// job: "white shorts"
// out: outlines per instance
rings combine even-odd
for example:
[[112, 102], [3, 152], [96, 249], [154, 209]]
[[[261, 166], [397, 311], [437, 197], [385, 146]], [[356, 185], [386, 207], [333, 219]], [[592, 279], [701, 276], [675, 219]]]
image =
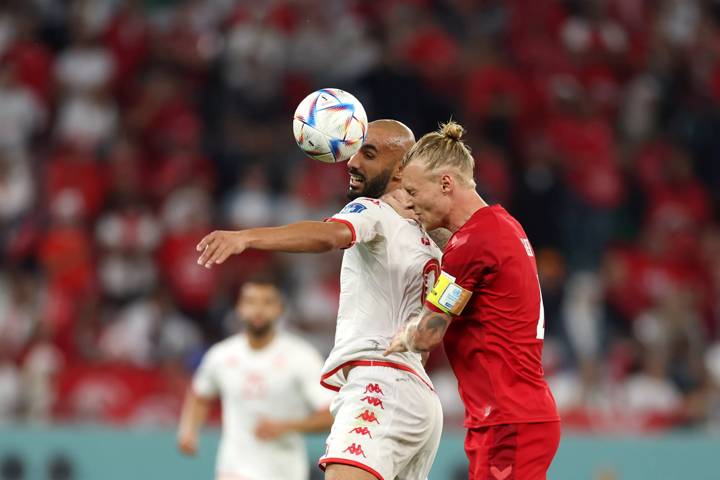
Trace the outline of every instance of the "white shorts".
[[389, 367], [369, 366], [359, 366], [352, 369], [348, 375], [347, 383], [341, 388], [330, 406], [335, 421], [326, 442], [326, 452], [318, 462], [323, 471], [328, 464], [342, 464], [358, 467], [372, 474], [379, 480], [426, 480], [437, 452], [442, 432], [443, 417], [440, 402], [434, 391], [413, 373]]

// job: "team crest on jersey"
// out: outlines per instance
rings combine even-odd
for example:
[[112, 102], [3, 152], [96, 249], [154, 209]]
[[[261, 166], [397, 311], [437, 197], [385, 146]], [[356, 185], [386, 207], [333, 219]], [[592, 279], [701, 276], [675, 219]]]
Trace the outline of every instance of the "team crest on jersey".
[[368, 208], [364, 205], [360, 203], [350, 203], [343, 208], [340, 213], [342, 214], [359, 213], [367, 209]]

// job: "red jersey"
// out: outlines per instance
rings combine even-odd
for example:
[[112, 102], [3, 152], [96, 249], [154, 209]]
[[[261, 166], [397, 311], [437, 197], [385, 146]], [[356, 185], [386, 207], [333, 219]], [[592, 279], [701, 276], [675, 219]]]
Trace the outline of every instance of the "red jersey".
[[472, 292], [472, 296], [461, 314], [452, 321], [444, 339], [445, 350], [458, 381], [460, 394], [465, 405], [465, 427], [472, 428], [501, 424], [542, 422], [559, 420], [554, 398], [545, 380], [542, 365], [542, 352], [544, 332], [544, 315], [534, 254], [523, 228], [503, 207], [496, 205], [479, 209], [449, 240], [442, 261], [442, 270], [456, 278], [455, 283]]

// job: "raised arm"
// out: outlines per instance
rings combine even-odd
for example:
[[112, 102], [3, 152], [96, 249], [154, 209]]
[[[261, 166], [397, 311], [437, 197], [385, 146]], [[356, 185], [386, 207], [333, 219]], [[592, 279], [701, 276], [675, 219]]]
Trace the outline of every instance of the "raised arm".
[[250, 248], [273, 251], [319, 253], [346, 247], [353, 243], [353, 231], [347, 225], [337, 222], [304, 221], [279, 227], [258, 228], [236, 231], [215, 231], [204, 237], [195, 248], [201, 253], [197, 263], [211, 269], [213, 265], [223, 263], [230, 255], [239, 254]]

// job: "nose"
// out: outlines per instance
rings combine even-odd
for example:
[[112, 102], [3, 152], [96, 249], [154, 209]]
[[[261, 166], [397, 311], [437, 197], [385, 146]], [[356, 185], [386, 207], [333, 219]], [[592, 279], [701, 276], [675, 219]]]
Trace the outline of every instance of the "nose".
[[357, 152], [350, 158], [347, 164], [349, 169], [350, 168], [359, 168], [361, 163], [361, 156], [360, 152]]

